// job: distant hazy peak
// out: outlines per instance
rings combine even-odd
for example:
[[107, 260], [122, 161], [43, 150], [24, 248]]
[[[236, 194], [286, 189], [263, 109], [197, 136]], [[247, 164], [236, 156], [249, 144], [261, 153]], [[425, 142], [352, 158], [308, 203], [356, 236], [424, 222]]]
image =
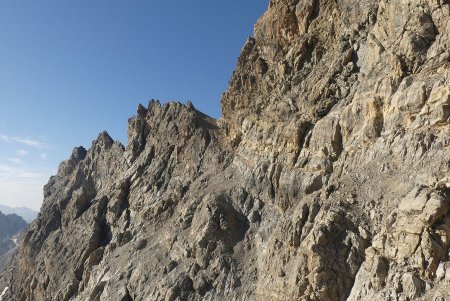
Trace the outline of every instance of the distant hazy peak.
[[11, 207], [1, 204], [0, 205], [0, 211], [4, 213], [5, 214], [15, 214], [23, 218], [27, 223], [31, 223], [37, 216], [38, 212], [26, 207]]

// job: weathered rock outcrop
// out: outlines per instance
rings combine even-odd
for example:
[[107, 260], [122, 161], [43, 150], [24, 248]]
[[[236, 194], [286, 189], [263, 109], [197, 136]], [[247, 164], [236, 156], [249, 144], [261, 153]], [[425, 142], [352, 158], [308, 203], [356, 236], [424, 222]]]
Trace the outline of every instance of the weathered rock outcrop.
[[46, 186], [41, 216], [31, 225], [13, 262], [0, 279], [0, 286], [10, 286], [6, 300], [30, 301], [57, 300], [364, 300], [447, 300], [450, 296], [450, 92], [450, 3], [446, 0], [353, 0], [331, 1], [309, 0], [272, 0], [268, 10], [255, 26], [254, 38], [248, 38], [222, 102], [223, 118], [214, 120], [200, 113], [190, 104], [150, 102], [149, 107], [139, 106], [137, 115], [129, 120], [128, 143], [126, 148], [103, 132], [88, 150], [77, 148]]

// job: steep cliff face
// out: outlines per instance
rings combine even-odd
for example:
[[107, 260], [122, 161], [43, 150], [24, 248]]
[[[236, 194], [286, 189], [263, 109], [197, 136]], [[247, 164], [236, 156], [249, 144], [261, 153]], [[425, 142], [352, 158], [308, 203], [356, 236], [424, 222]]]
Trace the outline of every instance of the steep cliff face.
[[31, 225], [13, 262], [0, 278], [0, 286], [10, 286], [6, 300], [357, 300], [444, 300], [449, 297], [450, 189], [450, 4], [447, 0], [375, 1], [274, 0], [256, 25], [254, 38], [248, 38], [222, 102], [223, 118], [214, 120], [198, 112], [192, 105], [150, 103], [148, 107], [139, 106], [137, 115], [129, 120], [128, 144], [125, 148], [103, 132], [88, 150], [77, 148], [45, 188], [45, 199], [41, 216]]

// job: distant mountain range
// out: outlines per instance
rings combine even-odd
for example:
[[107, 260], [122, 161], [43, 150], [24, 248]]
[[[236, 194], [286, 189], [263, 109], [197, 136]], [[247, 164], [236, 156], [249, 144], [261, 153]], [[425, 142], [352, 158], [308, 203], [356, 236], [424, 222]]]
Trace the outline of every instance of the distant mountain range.
[[16, 243], [18, 234], [26, 228], [28, 224], [34, 220], [39, 213], [25, 207], [19, 207], [15, 208], [6, 206], [0, 204], [0, 270], [8, 263], [16, 247]]
[[15, 214], [8, 214], [8, 215], [1, 212], [0, 213], [0, 239], [1, 241], [3, 237], [7, 239], [12, 237], [16, 234], [20, 232], [22, 230], [27, 227], [28, 224], [26, 222], [23, 218]]
[[3, 255], [7, 253], [11, 250], [15, 248], [16, 244], [14, 239], [14, 236], [18, 234], [28, 226], [27, 222], [21, 217], [15, 214], [9, 214], [7, 215], [1, 212], [0, 213], [0, 262]]
[[37, 216], [38, 214], [39, 213], [33, 210], [25, 207], [11, 207], [4, 205], [0, 204], [0, 211], [5, 214], [15, 214], [23, 218], [27, 223], [31, 223]]

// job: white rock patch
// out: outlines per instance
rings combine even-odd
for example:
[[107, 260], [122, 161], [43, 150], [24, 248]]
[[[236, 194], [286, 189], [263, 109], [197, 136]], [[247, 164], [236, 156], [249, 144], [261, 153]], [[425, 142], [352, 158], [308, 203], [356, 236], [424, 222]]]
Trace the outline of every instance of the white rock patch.
[[0, 301], [2, 300], [4, 295], [5, 295], [9, 288], [10, 287], [6, 287], [3, 291], [0, 296]]

